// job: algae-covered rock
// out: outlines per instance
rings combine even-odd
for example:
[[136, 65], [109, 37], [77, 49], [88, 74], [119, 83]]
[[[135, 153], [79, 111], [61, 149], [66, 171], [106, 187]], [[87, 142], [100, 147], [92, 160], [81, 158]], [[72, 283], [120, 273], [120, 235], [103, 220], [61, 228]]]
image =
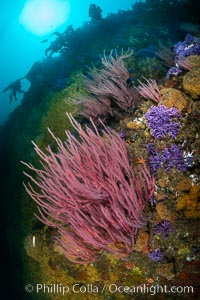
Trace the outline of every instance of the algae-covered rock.
[[38, 233], [32, 234], [32, 233], [27, 236], [26, 237], [24, 241], [24, 248], [26, 252], [27, 255], [37, 261], [41, 261], [43, 258], [47, 256], [48, 250], [45, 241], [40, 233]]
[[161, 220], [166, 220], [164, 219], [171, 221], [173, 221], [175, 219], [175, 215], [174, 212], [171, 212], [164, 203], [158, 203], [156, 206], [156, 210]]
[[158, 266], [156, 269], [157, 274], [166, 278], [169, 280], [172, 280], [175, 275], [174, 272], [174, 268], [173, 263], [169, 263], [165, 265]]
[[186, 74], [183, 79], [183, 87], [185, 91], [186, 92], [191, 95], [192, 98], [194, 99], [198, 99], [200, 96], [200, 67], [196, 67]]
[[138, 238], [135, 245], [134, 244], [133, 250], [140, 252], [143, 252], [144, 248], [147, 247], [149, 239], [149, 234], [144, 230], [142, 230], [139, 234]]
[[187, 101], [180, 91], [173, 88], [166, 88], [161, 90], [162, 97], [159, 103], [159, 105], [164, 105], [170, 108], [172, 107], [176, 107], [179, 111], [180, 112], [181, 112], [185, 109], [187, 105]]
[[145, 126], [146, 125], [142, 124], [142, 122], [135, 121], [132, 121], [128, 122], [126, 126], [127, 126], [128, 129], [135, 129], [144, 128]]
[[193, 67], [200, 67], [200, 56], [198, 55], [192, 55], [188, 57], [188, 60], [192, 66]]
[[199, 201], [200, 197], [200, 187], [196, 185], [193, 185], [188, 193], [186, 193], [182, 194], [179, 198], [177, 202], [177, 210], [182, 210], [186, 218], [200, 218], [200, 205]]

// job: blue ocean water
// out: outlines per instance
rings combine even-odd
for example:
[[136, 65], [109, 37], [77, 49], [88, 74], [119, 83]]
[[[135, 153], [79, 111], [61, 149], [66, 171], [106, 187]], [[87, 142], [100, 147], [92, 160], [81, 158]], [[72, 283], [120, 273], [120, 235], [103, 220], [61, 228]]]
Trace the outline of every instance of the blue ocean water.
[[[41, 41], [48, 37], [51, 32], [58, 31], [62, 32], [67, 26], [72, 25], [76, 28], [89, 20], [89, 16], [88, 12], [91, 1], [90, 0], [80, 1], [69, 0], [41, 1], [30, 0], [30, 1], [21, 0], [17, 1], [13, 0], [2, 0], [0, 4], [1, 17], [0, 22], [0, 63], [1, 69], [0, 92], [12, 82], [24, 76], [32, 66], [35, 61], [44, 59], [45, 57], [44, 52], [46, 47], [48, 47], [48, 43], [41, 45]], [[38, 5], [37, 2], [40, 3], [39, 9], [39, 13], [52, 14], [48, 10], [48, 6], [55, 5], [61, 3], [69, 3], [70, 9], [67, 20], [57, 28], [56, 25], [49, 25], [50, 29], [48, 33], [43, 32], [40, 36], [33, 32], [28, 29], [20, 21], [20, 16], [25, 6], [29, 2]], [[91, 2], [101, 7], [103, 11], [101, 15], [105, 16], [110, 13], [115, 13], [119, 10], [131, 9], [131, 5], [136, 1], [126, 0], [123, 1], [119, 0], [114, 1], [98, 0]], [[0, 124], [3, 124], [8, 117], [9, 112], [13, 111], [20, 103], [22, 97], [19, 95], [19, 101], [13, 101], [10, 105], [9, 100], [9, 92], [4, 93], [0, 93], [0, 103], [1, 107], [0, 112]], [[50, 22], [46, 16], [44, 16], [44, 22], [41, 22], [41, 16], [39, 16], [33, 20], [32, 27], [44, 27], [46, 22]], [[32, 14], [27, 16], [28, 19], [32, 18]], [[58, 10], [58, 14], [62, 14], [62, 11]], [[52, 18], [52, 24], [54, 24], [54, 18]], [[44, 6], [40, 5], [44, 1]]]

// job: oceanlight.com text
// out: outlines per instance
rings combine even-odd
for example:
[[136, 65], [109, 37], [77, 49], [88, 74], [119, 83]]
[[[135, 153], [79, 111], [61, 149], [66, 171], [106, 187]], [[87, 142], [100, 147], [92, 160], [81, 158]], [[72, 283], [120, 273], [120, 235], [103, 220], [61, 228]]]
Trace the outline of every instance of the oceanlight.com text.
[[193, 294], [194, 290], [193, 286], [173, 286], [161, 285], [157, 283], [152, 285], [148, 284], [144, 284], [137, 286], [133, 286], [119, 285], [115, 283], [111, 284], [101, 284], [97, 285], [92, 283], [85, 284], [75, 283], [72, 285], [65, 285], [57, 283], [51, 284], [39, 283], [35, 285], [35, 286], [31, 284], [27, 284], [25, 287], [26, 292], [29, 293], [34, 292], [38, 294], [57, 294], [64, 295], [69, 293], [82, 294], [101, 294], [105, 293], [110, 294], [128, 294], [132, 295], [137, 294], [148, 294], [152, 295], [161, 294]]

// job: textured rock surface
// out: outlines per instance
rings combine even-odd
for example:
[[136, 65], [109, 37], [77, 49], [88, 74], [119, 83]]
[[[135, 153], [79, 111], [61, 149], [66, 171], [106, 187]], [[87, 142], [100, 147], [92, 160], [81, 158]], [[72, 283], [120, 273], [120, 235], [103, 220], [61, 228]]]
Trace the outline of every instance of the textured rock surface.
[[200, 96], [200, 67], [196, 67], [186, 74], [183, 79], [183, 87], [186, 93], [190, 94], [193, 99], [198, 99]]
[[159, 101], [159, 105], [164, 105], [168, 107], [175, 107], [181, 112], [185, 109], [187, 105], [187, 101], [186, 99], [179, 90], [172, 88], [167, 88], [161, 90], [162, 97], [160, 103]]

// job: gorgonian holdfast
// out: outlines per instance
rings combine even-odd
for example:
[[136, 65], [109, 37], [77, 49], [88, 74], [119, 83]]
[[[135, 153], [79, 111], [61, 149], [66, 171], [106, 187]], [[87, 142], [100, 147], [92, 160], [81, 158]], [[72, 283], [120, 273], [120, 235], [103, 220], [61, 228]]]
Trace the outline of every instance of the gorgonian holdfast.
[[80, 263], [88, 263], [96, 260], [103, 249], [123, 257], [131, 253], [138, 231], [145, 223], [143, 209], [153, 194], [154, 186], [154, 180], [144, 163], [139, 166], [137, 172], [133, 170], [129, 163], [126, 145], [117, 132], [107, 127], [102, 123], [104, 130], [103, 137], [99, 134], [96, 127], [91, 120], [92, 128], [86, 127], [86, 132], [74, 118], [71, 114], [67, 114], [72, 125], [79, 135], [78, 139], [66, 130], [67, 141], [63, 142], [54, 136], [52, 132], [49, 130], [58, 147], [58, 152], [54, 153], [48, 145], [46, 155], [34, 142], [35, 150], [41, 160], [42, 169], [37, 169], [32, 164], [23, 163], [36, 175], [36, 179], [29, 174], [25, 173], [32, 182], [25, 185], [25, 189], [34, 201], [38, 204], [39, 214], [38, 218], [45, 224], [56, 228], [58, 232], [57, 240], [64, 254], [70, 261]]
[[145, 115], [147, 121], [147, 125], [151, 128], [151, 133], [156, 139], [160, 139], [167, 135], [173, 138], [175, 138], [179, 131], [180, 126], [180, 122], [176, 120], [181, 118], [178, 109], [174, 107], [170, 108], [169, 108], [164, 105], [160, 105], [158, 106], [154, 106], [149, 109]]

